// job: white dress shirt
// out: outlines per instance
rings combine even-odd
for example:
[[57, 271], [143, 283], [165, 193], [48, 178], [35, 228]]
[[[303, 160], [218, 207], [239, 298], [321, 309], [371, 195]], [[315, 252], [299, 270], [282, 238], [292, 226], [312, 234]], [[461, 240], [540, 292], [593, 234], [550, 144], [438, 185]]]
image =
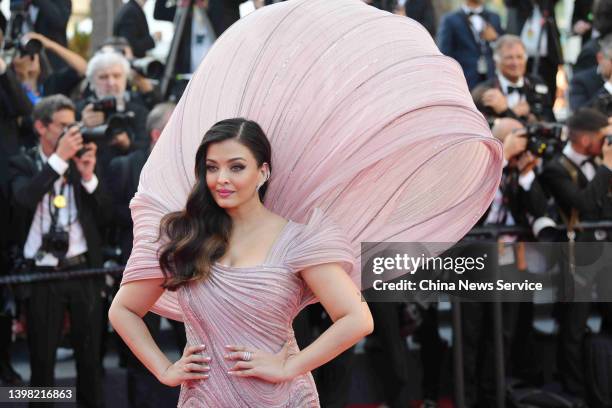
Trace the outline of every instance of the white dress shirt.
[[589, 156], [576, 152], [571, 145], [571, 143], [567, 143], [563, 150], [563, 154], [577, 166], [579, 167], [582, 172], [589, 182], [595, 177], [596, 169], [592, 163], [585, 160], [589, 159]]
[[486, 23], [482, 16], [478, 14], [481, 14], [484, 10], [483, 5], [473, 9], [468, 7], [467, 5], [463, 4], [461, 7], [464, 12], [468, 15], [471, 13], [477, 13], [468, 17], [471, 24], [473, 31], [474, 36], [478, 36], [477, 41], [480, 42], [480, 33], [485, 29]]
[[[525, 48], [526, 52], [529, 57], [534, 57], [539, 54], [542, 57], [546, 57], [548, 48], [547, 41], [548, 40], [546, 30], [542, 23], [543, 19], [543, 16], [537, 3], [533, 8], [532, 14], [525, 22], [520, 36]], [[538, 40], [540, 40], [540, 47], [538, 53]]]
[[191, 32], [191, 58], [190, 62], [191, 72], [195, 72], [209, 50], [212, 46], [216, 39], [216, 35], [206, 12], [206, 10], [200, 7], [194, 7], [193, 14]]
[[[23, 254], [26, 259], [35, 259], [36, 266], [57, 266], [59, 261], [55, 256], [47, 253], [36, 260], [36, 256], [42, 243], [42, 235], [50, 230], [51, 223], [50, 206], [50, 194], [46, 193], [37, 206], [25, 244]], [[84, 233], [79, 221], [74, 191], [71, 185], [67, 183], [64, 190], [64, 194], [68, 205], [58, 210], [58, 225], [69, 231], [69, 247], [65, 258], [69, 258], [88, 252], [87, 244]], [[43, 164], [48, 163], [60, 176], [53, 186], [56, 194], [60, 194], [64, 178], [63, 176], [69, 168], [69, 164], [54, 153], [48, 159], [40, 148], [39, 152]], [[96, 175], [88, 182], [82, 180], [81, 183], [88, 193], [93, 193], [99, 184]]]
[[514, 83], [510, 81], [504, 76], [500, 73], [497, 74], [501, 88], [502, 92], [506, 97], [507, 104], [510, 109], [514, 108], [518, 103], [526, 99], [524, 94], [522, 95], [519, 93], [514, 91], [509, 94], [508, 91], [508, 87], [510, 86], [518, 88], [524, 88], [524, 78], [522, 77], [516, 82]]

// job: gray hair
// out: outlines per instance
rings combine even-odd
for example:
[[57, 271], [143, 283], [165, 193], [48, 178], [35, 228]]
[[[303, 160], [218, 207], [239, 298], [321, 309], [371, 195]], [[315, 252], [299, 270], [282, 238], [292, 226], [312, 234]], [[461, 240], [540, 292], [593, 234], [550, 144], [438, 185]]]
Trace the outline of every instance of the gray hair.
[[176, 106], [176, 104], [171, 102], [163, 102], [165, 103], [160, 103], [155, 106], [148, 115], [146, 121], [146, 132], [149, 136], [153, 130], [156, 129], [162, 130], [166, 123], [170, 115]]
[[612, 33], [610, 33], [605, 36], [599, 40], [600, 48], [601, 46], [601, 51], [607, 59], [612, 59]]
[[495, 42], [493, 51], [494, 53], [493, 57], [496, 62], [500, 60], [501, 52], [504, 47], [511, 45], [520, 44], [524, 51], [525, 50], [525, 46], [519, 36], [510, 34], [506, 34], [499, 37]]
[[75, 106], [71, 100], [62, 94], [56, 94], [42, 98], [35, 106], [33, 110], [32, 117], [34, 121], [40, 120], [42, 122], [47, 125], [53, 121], [53, 115], [57, 112], [63, 110], [70, 110], [74, 113], [76, 111]]
[[114, 51], [103, 51], [95, 54], [87, 65], [86, 76], [90, 84], [93, 84], [94, 75], [101, 69], [116, 65], [120, 65], [123, 69], [127, 78], [130, 73], [130, 63], [124, 56]]

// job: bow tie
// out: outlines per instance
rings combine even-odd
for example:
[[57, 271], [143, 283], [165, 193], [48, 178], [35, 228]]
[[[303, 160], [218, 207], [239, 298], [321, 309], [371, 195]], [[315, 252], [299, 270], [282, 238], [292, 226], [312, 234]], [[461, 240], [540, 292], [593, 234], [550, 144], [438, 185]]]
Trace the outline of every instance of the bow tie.
[[468, 17], [477, 16], [482, 16], [482, 12], [479, 12], [471, 11], [467, 13]]
[[508, 86], [507, 89], [507, 94], [510, 94], [514, 92], [518, 92], [520, 94], [525, 94], [524, 87], [520, 87]]
[[594, 167], [597, 167], [596, 161], [595, 161], [594, 157], [588, 157], [588, 158], [584, 160], [580, 163], [580, 167], [582, 167], [584, 164], [589, 163]]

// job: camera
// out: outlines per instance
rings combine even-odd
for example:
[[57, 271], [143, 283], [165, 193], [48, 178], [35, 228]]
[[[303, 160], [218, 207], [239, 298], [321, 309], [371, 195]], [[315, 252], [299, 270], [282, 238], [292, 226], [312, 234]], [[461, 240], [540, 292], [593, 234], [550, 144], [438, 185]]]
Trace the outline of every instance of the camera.
[[153, 58], [149, 57], [143, 57], [145, 58], [135, 59], [129, 62], [132, 69], [138, 73], [138, 74], [147, 78], [156, 79], [158, 80], [162, 78], [164, 71], [164, 65], [159, 61]]
[[39, 254], [47, 253], [51, 254], [60, 260], [64, 258], [68, 250], [69, 246], [69, 233], [62, 228], [53, 225], [49, 232], [43, 235], [42, 240], [42, 244], [39, 250]]
[[43, 47], [41, 41], [34, 39], [25, 40], [23, 29], [24, 24], [31, 23], [27, 11], [30, 4], [30, 0], [12, 0], [10, 3], [11, 16], [7, 26], [5, 41], [1, 53], [8, 65], [15, 56], [24, 56], [26, 55], [33, 56], [41, 52]]
[[[129, 127], [134, 116], [134, 112], [113, 113], [104, 124], [94, 127], [87, 127], [81, 122], [74, 123], [66, 127], [60, 137], [63, 137], [70, 128], [77, 125], [82, 136], [84, 144], [93, 142], [99, 145], [109, 144], [112, 140], [114, 136], [123, 132], [129, 132]], [[77, 153], [77, 157], [81, 157], [88, 149], [84, 148]]]
[[118, 113], [112, 114], [104, 124], [92, 128], [81, 126], [80, 130], [83, 137], [83, 142], [86, 143], [93, 142], [98, 144], [101, 143], [110, 142], [115, 135], [124, 132], [128, 132], [131, 122], [134, 116], [134, 112], [127, 112], [123, 113]]
[[548, 123], [542, 122], [540, 123], [531, 124], [527, 126], [527, 132], [526, 136], [528, 140], [526, 150], [539, 157], [545, 157], [549, 158], [561, 151], [568, 136], [565, 134], [563, 125], [556, 123]]
[[91, 108], [95, 111], [103, 112], [106, 118], [117, 111], [117, 102], [115, 96], [108, 96], [103, 98], [91, 101], [93, 108]]

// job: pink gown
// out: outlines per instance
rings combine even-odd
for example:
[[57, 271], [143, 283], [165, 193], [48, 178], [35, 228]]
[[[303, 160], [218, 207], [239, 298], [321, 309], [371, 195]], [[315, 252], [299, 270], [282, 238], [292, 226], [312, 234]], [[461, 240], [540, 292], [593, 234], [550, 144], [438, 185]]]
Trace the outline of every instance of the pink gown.
[[[315, 209], [307, 226], [290, 223], [261, 267], [231, 268], [216, 265], [211, 280], [172, 292], [166, 291], [150, 310], [166, 317], [186, 322], [189, 344], [205, 343], [213, 358], [210, 379], [182, 389], [180, 405], [217, 408], [318, 406], [315, 387], [309, 374], [277, 386], [256, 380], [228, 377], [223, 345], [236, 343], [277, 352], [287, 338], [292, 340], [291, 321], [303, 305], [315, 301], [298, 275], [301, 269], [320, 262], [341, 261], [358, 286], [361, 242], [423, 242], [452, 244], [466, 234], [487, 209], [498, 188], [502, 166], [502, 144], [491, 136], [487, 123], [475, 107], [459, 64], [440, 53], [427, 31], [415, 21], [375, 9], [359, 0], [291, 0], [262, 8], [237, 22], [216, 41], [190, 82], [141, 173], [138, 191], [131, 203], [134, 226], [134, 246], [121, 282], [162, 277], [158, 259], [160, 219], [169, 212], [182, 210], [195, 181], [194, 170], [195, 153], [206, 131], [217, 121], [238, 116], [256, 120], [272, 142], [273, 170], [264, 205], [274, 213], [296, 222], [305, 222]], [[347, 235], [339, 233], [316, 208], [323, 210]]]
[[291, 352], [299, 352], [292, 328], [292, 320], [302, 308], [316, 299], [300, 276], [300, 271], [310, 266], [330, 262], [340, 262], [347, 271], [351, 271], [354, 257], [343, 233], [320, 212], [315, 212], [308, 224], [288, 223], [276, 239], [263, 264], [250, 267], [232, 267], [216, 264], [208, 281], [191, 283], [180, 288], [177, 293], [186, 329], [188, 345], [206, 344], [206, 354], [212, 358], [209, 379], [182, 385], [178, 406], [186, 408], [233, 408], [250, 407], [254, 408], [293, 407], [298, 408], [319, 407], [319, 399], [311, 373], [299, 376], [288, 382], [274, 384], [255, 378], [237, 378], [226, 373], [236, 362], [223, 359], [226, 344], [241, 345], [274, 353], [278, 352], [286, 341], [290, 341]]

